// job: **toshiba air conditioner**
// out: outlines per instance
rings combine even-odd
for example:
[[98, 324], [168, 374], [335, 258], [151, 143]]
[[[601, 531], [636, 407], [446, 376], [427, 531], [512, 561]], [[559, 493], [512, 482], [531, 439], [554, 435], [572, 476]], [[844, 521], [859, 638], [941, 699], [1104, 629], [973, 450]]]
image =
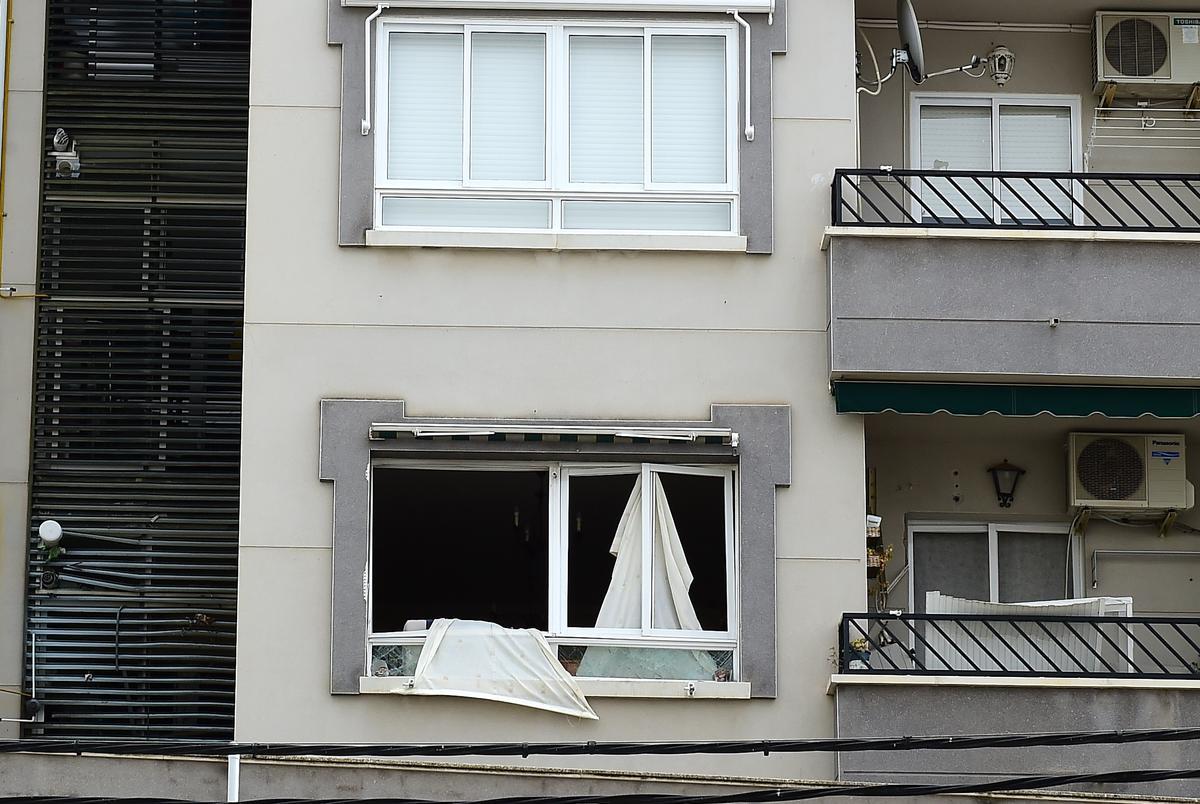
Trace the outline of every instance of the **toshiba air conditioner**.
[[1095, 63], [1095, 89], [1098, 94], [1111, 86], [1115, 96], [1149, 98], [1170, 98], [1187, 96], [1190, 86], [1200, 81], [1200, 12], [1121, 12], [1101, 11], [1096, 13], [1093, 26]]
[[1070, 503], [1073, 507], [1130, 511], [1162, 511], [1190, 509], [1194, 503], [1194, 492], [1186, 477], [1186, 448], [1184, 435], [1175, 434], [1135, 434], [1071, 433], [1069, 447], [1069, 485]]

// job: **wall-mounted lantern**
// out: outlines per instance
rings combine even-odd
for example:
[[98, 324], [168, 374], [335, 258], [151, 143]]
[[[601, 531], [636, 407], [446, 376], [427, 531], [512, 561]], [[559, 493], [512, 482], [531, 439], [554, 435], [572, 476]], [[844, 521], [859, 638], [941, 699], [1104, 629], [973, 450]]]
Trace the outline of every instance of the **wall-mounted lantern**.
[[1001, 463], [990, 467], [987, 471], [991, 474], [995, 489], [999, 506], [1003, 508], [1011, 507], [1014, 499], [1015, 490], [1020, 477], [1025, 474], [1025, 470], [1008, 462], [1005, 458]]

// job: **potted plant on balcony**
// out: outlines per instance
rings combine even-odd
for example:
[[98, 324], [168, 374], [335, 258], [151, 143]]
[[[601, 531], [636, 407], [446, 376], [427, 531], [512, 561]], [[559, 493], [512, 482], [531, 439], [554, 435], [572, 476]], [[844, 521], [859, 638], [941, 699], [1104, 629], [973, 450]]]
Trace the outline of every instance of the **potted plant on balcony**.
[[859, 670], [866, 670], [870, 669], [871, 650], [869, 641], [865, 638], [860, 637], [850, 641], [848, 658], [848, 669], [852, 671]]

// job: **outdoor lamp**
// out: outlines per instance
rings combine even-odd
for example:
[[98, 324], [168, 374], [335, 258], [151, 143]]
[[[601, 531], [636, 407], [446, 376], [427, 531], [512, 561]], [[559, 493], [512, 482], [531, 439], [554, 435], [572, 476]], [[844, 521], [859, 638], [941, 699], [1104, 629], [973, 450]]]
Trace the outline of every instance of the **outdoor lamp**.
[[1005, 459], [1001, 463], [990, 467], [987, 471], [991, 474], [995, 489], [999, 506], [1005, 508], [1011, 507], [1014, 497], [1017, 484], [1020, 477], [1025, 474], [1025, 470], [1010, 463]]
[[986, 60], [991, 72], [991, 78], [997, 86], [1004, 86], [1010, 78], [1015, 62], [1015, 55], [1012, 50], [1003, 45], [998, 45], [989, 52]]

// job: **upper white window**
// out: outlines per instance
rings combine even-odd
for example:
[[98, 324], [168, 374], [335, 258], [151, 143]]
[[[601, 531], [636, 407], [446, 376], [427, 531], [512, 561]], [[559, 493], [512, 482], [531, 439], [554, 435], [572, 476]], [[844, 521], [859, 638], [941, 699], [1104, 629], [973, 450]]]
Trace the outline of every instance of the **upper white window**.
[[737, 35], [732, 23], [642, 25], [386, 22], [379, 26], [377, 96], [375, 228], [380, 229], [426, 229], [690, 233], [731, 234], [737, 231]]
[[[937, 94], [913, 94], [913, 130], [911, 163], [917, 169], [980, 172], [1077, 172], [1082, 170], [1082, 158], [1079, 98], [1071, 96], [975, 95]], [[1071, 220], [1077, 212], [1069, 193], [1074, 184], [1044, 178], [1000, 180], [984, 176], [977, 180], [932, 179], [929, 186], [921, 187], [917, 212], [920, 217], [936, 216], [948, 220], [1041, 221], [1049, 223]]]

